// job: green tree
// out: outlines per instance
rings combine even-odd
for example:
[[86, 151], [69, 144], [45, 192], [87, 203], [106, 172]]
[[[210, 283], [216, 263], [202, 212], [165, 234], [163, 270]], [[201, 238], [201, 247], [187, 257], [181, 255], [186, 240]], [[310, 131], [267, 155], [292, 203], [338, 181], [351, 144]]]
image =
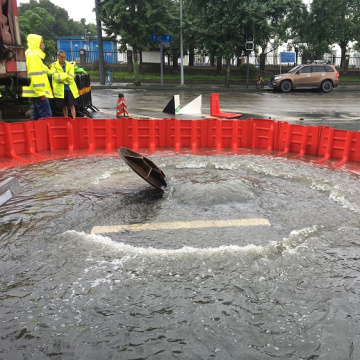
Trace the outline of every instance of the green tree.
[[245, 36], [247, 29], [252, 29], [253, 25], [250, 18], [247, 16], [252, 3], [250, 0], [241, 1], [235, 0], [191, 0], [193, 8], [197, 13], [195, 20], [198, 31], [198, 40], [202, 45], [204, 50], [220, 59], [224, 56], [227, 64], [225, 78], [225, 86], [229, 88], [230, 62], [234, 56], [239, 56], [244, 48]]
[[56, 45], [54, 39], [48, 37], [47, 30], [50, 26], [51, 28], [55, 22], [55, 18], [48, 13], [48, 11], [40, 7], [36, 7], [31, 10], [26, 10], [20, 17], [21, 40], [25, 47], [28, 45], [26, 39], [29, 33], [34, 33], [42, 36], [45, 44], [46, 62], [52, 62], [53, 58], [56, 53]]
[[317, 59], [321, 59], [324, 53], [329, 52], [330, 46], [333, 42], [334, 38], [333, 33], [334, 28], [331, 23], [334, 19], [333, 16], [336, 9], [335, 3], [331, 1], [314, 0], [311, 4], [308, 20], [302, 35], [308, 46], [309, 55]]
[[30, 0], [29, 4], [21, 4], [18, 8], [19, 14], [20, 16], [24, 15], [27, 10], [31, 11], [37, 8], [41, 8], [46, 10], [50, 14], [54, 17], [55, 21], [51, 24], [47, 24], [46, 29], [46, 34], [44, 34], [44, 38], [49, 39], [55, 39], [56, 36], [60, 36], [83, 35], [86, 28], [90, 31], [92, 36], [96, 34], [96, 26], [93, 24], [87, 24], [84, 18], [79, 22], [75, 21], [69, 17], [68, 13], [65, 9], [55, 5], [49, 0], [39, 0], [39, 3], [35, 0]]
[[350, 42], [354, 41], [359, 40], [360, 28], [360, 0], [343, 0], [340, 4], [334, 0], [331, 1], [336, 5], [335, 10], [335, 19], [333, 19], [337, 22], [332, 24], [333, 28], [333, 36], [334, 42], [340, 46], [341, 50], [341, 66], [343, 66], [345, 60], [346, 52]]
[[326, 52], [330, 52], [330, 46], [337, 43], [341, 49], [341, 66], [343, 66], [347, 49], [350, 43], [357, 40], [360, 32], [359, 11], [360, 4], [359, 0], [345, 0], [341, 1], [335, 0], [313, 0], [310, 7], [310, 11], [305, 21], [299, 23], [299, 41], [306, 45], [308, 54], [316, 58], [321, 59]]
[[101, 0], [99, 4], [101, 20], [103, 24], [105, 33], [111, 38], [115, 40], [119, 37], [121, 48], [124, 52], [128, 46], [132, 46], [133, 58], [134, 80], [135, 85], [139, 83], [138, 50], [145, 50], [149, 48], [152, 34], [162, 34], [166, 33], [167, 29], [168, 20], [171, 16], [172, 0], [153, 0], [150, 2], [147, 0]]
[[[306, 8], [302, 1], [303, 0], [261, 0], [249, 16], [254, 20], [254, 30], [255, 42], [261, 47], [260, 62], [260, 69], [265, 70], [265, 62], [267, 53], [273, 51], [290, 38], [294, 32], [296, 23], [293, 22], [294, 18]], [[265, 51], [270, 47], [269, 52]]]
[[171, 18], [167, 19], [167, 23], [165, 26], [167, 30], [165, 30], [167, 34], [171, 32], [172, 40], [170, 44], [169, 49], [167, 53], [172, 55], [173, 59], [173, 68], [176, 69], [178, 68], [178, 61], [180, 54], [180, 11], [179, 0], [175, 0], [172, 5], [169, 11], [171, 11]]
[[38, 2], [34, 0], [30, 0], [29, 4], [21, 4], [18, 8], [20, 20], [20, 24], [22, 43], [26, 48], [26, 39], [28, 34], [33, 33], [43, 36], [44, 42], [45, 44], [46, 62], [52, 62], [55, 57], [57, 51], [56, 46], [55, 37], [60, 36], [67, 36], [76, 35], [80, 36], [85, 34], [85, 29], [93, 36], [97, 34], [97, 29], [95, 24], [87, 24], [85, 19], [81, 19], [81, 21], [77, 22], [69, 18], [68, 12], [64, 9], [55, 5], [50, 0], [41, 0]]
[[294, 46], [302, 56], [303, 62], [306, 61], [308, 52], [309, 52], [307, 43], [308, 39], [308, 28], [310, 16], [309, 12], [305, 4], [300, 5], [302, 6], [292, 8], [292, 11], [287, 14], [286, 18], [285, 29], [286, 27], [285, 36], [285, 40]]
[[[191, 0], [182, 0], [182, 15], [183, 49], [184, 55], [189, 54], [189, 65], [193, 67], [194, 61], [194, 55], [195, 49], [200, 47], [197, 41], [199, 37], [199, 33], [196, 20], [198, 16], [198, 13], [194, 11]], [[172, 32], [173, 37], [170, 46], [170, 50], [173, 55], [173, 66], [175, 69], [178, 68], [178, 59], [180, 55], [180, 0], [175, 0], [172, 9], [173, 14], [170, 20], [169, 28], [168, 32]]]

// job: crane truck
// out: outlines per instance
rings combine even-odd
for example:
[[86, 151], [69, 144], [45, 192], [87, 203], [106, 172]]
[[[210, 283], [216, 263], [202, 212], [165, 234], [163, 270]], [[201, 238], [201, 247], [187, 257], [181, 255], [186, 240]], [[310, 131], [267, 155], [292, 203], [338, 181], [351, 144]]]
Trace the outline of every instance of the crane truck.
[[0, 8], [0, 86], [8, 88], [15, 95], [12, 101], [7, 98], [3, 98], [0, 103], [0, 121], [7, 121], [7, 117], [16, 119], [22, 116], [26, 107], [27, 99], [18, 96], [23, 86], [29, 86], [30, 80], [27, 76], [26, 67], [25, 50], [21, 43], [21, 37], [17, 4], [16, 0], [0, 0], [1, 7]]

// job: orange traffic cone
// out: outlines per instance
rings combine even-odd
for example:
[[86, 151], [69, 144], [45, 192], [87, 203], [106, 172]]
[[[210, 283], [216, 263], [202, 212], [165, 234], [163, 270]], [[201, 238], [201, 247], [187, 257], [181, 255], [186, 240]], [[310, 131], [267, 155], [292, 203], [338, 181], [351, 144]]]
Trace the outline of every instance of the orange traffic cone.
[[127, 106], [125, 102], [125, 99], [123, 94], [119, 94], [118, 96], [117, 109], [116, 118], [127, 117], [128, 115]]

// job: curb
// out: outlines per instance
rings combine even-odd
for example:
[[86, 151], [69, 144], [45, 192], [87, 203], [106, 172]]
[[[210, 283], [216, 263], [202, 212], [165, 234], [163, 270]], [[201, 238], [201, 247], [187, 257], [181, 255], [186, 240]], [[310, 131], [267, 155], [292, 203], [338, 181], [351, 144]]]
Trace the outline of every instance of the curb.
[[[263, 89], [257, 89], [253, 82], [249, 83], [248, 87], [246, 87], [246, 84], [232, 85], [227, 88], [223, 85], [214, 83], [190, 84], [186, 84], [182, 86], [178, 84], [164, 84], [164, 85], [153, 83], [145, 83], [139, 86], [135, 86], [130, 83], [114, 83], [111, 85], [102, 85], [98, 82], [91, 82], [91, 88], [96, 90], [107, 89], [117, 89], [145, 91], [149, 90], [166, 91], [177, 89], [180, 91], [207, 91], [212, 92], [217, 91], [226, 92], [230, 91], [243, 92], [253, 92], [272, 91], [272, 88], [268, 87], [264, 87]], [[333, 91], [350, 92], [356, 91], [360, 91], [360, 83], [340, 83], [339, 87], [333, 89]]]

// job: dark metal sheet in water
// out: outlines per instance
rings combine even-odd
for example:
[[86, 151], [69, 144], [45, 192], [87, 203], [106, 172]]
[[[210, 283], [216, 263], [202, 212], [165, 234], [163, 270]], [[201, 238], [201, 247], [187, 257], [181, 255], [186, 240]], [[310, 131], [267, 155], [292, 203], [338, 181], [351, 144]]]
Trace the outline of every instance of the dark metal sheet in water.
[[122, 158], [127, 164], [133, 170], [141, 177], [150, 184], [159, 190], [163, 191], [167, 185], [165, 178], [165, 174], [151, 161], [142, 155], [129, 149], [121, 146], [118, 150]]

